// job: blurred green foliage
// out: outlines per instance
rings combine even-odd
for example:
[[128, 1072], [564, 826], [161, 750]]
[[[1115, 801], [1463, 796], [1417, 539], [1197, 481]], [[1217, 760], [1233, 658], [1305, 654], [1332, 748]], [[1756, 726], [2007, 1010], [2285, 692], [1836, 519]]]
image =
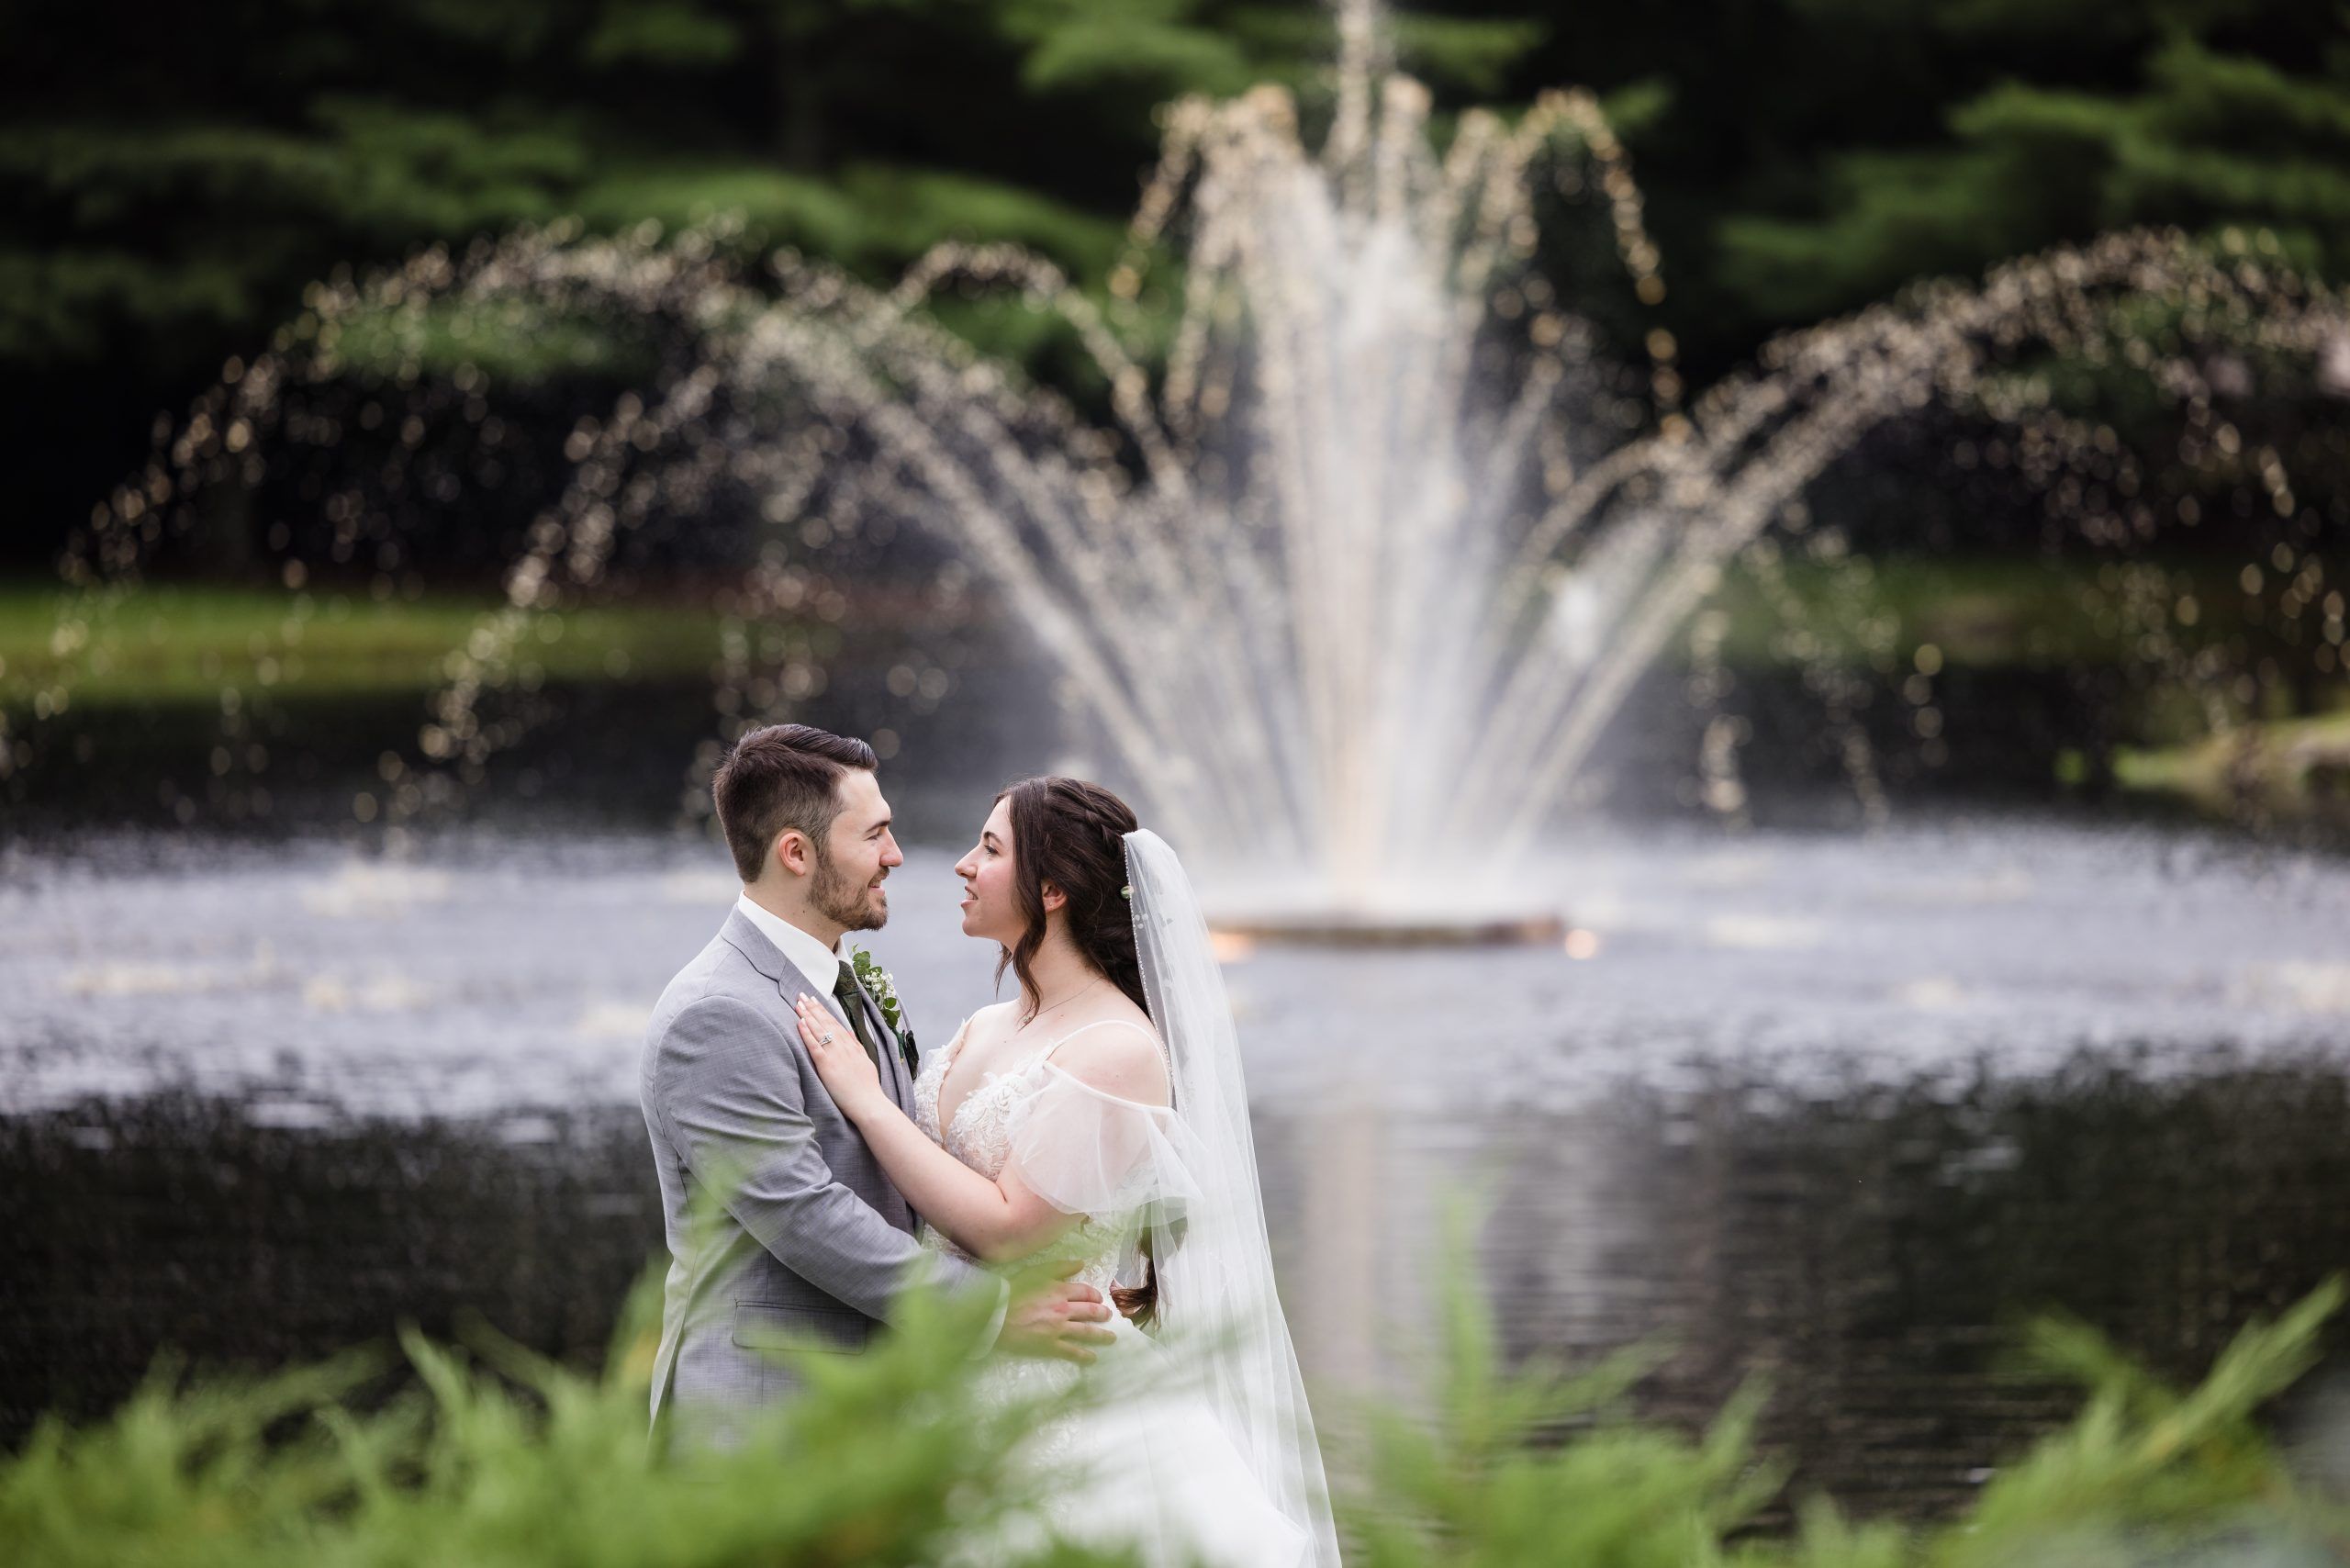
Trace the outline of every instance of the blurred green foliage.
[[603, 1377], [583, 1376], [475, 1326], [468, 1352], [404, 1333], [408, 1376], [387, 1391], [384, 1359], [364, 1353], [245, 1383], [179, 1387], [168, 1363], [108, 1421], [79, 1431], [47, 1422], [0, 1469], [0, 1557], [25, 1564], [261, 1568], [267, 1564], [713, 1564], [767, 1562], [816, 1565], [936, 1561], [954, 1533], [979, 1530], [1022, 1500], [1006, 1458], [1037, 1412], [984, 1404], [972, 1395], [969, 1348], [989, 1302], [913, 1301], [899, 1328], [869, 1354], [801, 1356], [805, 1392], [732, 1453], [696, 1451], [670, 1462], [646, 1441], [648, 1336], [658, 1327], [659, 1280], [649, 1273], [632, 1299]]
[[[491, 6], [398, 0], [359, 10], [279, 0], [196, 9], [19, 0], [0, 75], [0, 363], [22, 368], [108, 360], [120, 374], [182, 372], [257, 340], [322, 272], [574, 212], [602, 227], [741, 212], [759, 237], [884, 274], [951, 233], [1020, 240], [1098, 281], [1155, 142], [1154, 106], [1184, 93], [1228, 95], [1268, 79], [1324, 97], [1334, 29], [1312, 0], [515, 0]], [[2290, 0], [2183, 0], [2117, 6], [2093, 0], [1790, 0], [1591, 15], [1505, 0], [1436, 2], [1399, 17], [1402, 62], [1437, 85], [1441, 106], [1522, 103], [1546, 84], [1583, 82], [1613, 95], [1650, 185], [1672, 276], [1690, 297], [1667, 311], [1682, 338], [1725, 349], [1766, 328], [1854, 308], [1922, 274], [1971, 272], [1996, 259], [2126, 223], [2267, 224], [2297, 260], [2337, 273], [2350, 255], [2350, 49], [2334, 9]]]
[[[1725, 283], [1766, 315], [1827, 315], [1922, 275], [1974, 273], [1987, 262], [2103, 230], [2170, 222], [2207, 230], [2231, 226], [2266, 228], [2289, 263], [2337, 278], [2350, 266], [2350, 43], [2335, 26], [2309, 37], [2310, 53], [2286, 63], [2220, 47], [2196, 35], [2197, 24], [2216, 33], [2252, 6], [2204, 6], [2140, 40], [2133, 79], [2101, 91], [2009, 78], [1946, 107], [1947, 136], [1935, 146], [1841, 150], [1822, 162], [1809, 212], [1726, 217], [1720, 230]], [[2065, 4], [2026, 12], [1976, 5], [1939, 6], [1944, 28], [2102, 40], [2112, 6]]]
[[[0, 422], [19, 521], [0, 547], [36, 562], [142, 454], [150, 424], [296, 312], [309, 280], [567, 214], [600, 230], [740, 215], [747, 242], [791, 246], [882, 278], [946, 237], [1018, 240], [1097, 291], [1113, 263], [1167, 99], [1280, 81], [1299, 92], [1310, 122], [1326, 118], [1335, 28], [1316, 0], [395, 0], [359, 9], [290, 0], [172, 8], [121, 0], [15, 0], [0, 71]], [[1768, 332], [1862, 306], [1923, 274], [1975, 273], [2001, 258], [2132, 223], [2272, 230], [2284, 257], [2338, 277], [2350, 261], [2350, 45], [2338, 7], [2308, 0], [1780, 0], [1576, 8], [1518, 0], [1424, 0], [1396, 19], [1401, 62], [1435, 86], [1439, 135], [1472, 103], [1511, 109], [1560, 83], [1597, 88], [1630, 145], [1670, 291], [1655, 312], [1613, 298], [1604, 217], [1584, 243], [1546, 247], [1571, 295], [1617, 337], [1668, 327], [1696, 384], [1747, 358]], [[576, 324], [559, 351], [476, 342], [476, 364], [581, 386], [580, 407], [602, 402], [635, 362]], [[970, 308], [954, 326], [1052, 377], [1076, 364], [1024, 311]]]
[[[644, 1439], [645, 1386], [660, 1285], [649, 1272], [634, 1294], [600, 1376], [548, 1362], [476, 1325], [464, 1333], [469, 1353], [406, 1335], [407, 1378], [365, 1353], [243, 1383], [181, 1385], [169, 1363], [110, 1418], [80, 1428], [50, 1419], [0, 1465], [0, 1557], [42, 1565], [543, 1564], [896, 1563], [939, 1561], [1028, 1506], [1017, 1446], [1046, 1409], [994, 1406], [972, 1394], [974, 1313], [926, 1297], [864, 1356], [800, 1355], [809, 1389], [734, 1453], [655, 1453]], [[1932, 1524], [1849, 1520], [1825, 1500], [1807, 1504], [1793, 1532], [1753, 1528], [1783, 1480], [1752, 1444], [1761, 1392], [1742, 1394], [1697, 1438], [1632, 1421], [1625, 1407], [1644, 1360], [1628, 1354], [1572, 1377], [1540, 1362], [1505, 1370], [1485, 1305], [1455, 1271], [1444, 1316], [1443, 1369], [1428, 1411], [1375, 1413], [1340, 1501], [1349, 1561], [1363, 1568], [1572, 1563], [1580, 1568], [1975, 1568], [2053, 1559], [2104, 1563], [2337, 1557], [2350, 1540], [2340, 1506], [2299, 1481], [2260, 1428], [2260, 1408], [2312, 1365], [2317, 1330], [2342, 1295], [2329, 1283], [2271, 1325], [2245, 1328], [2196, 1390], [2167, 1389], [2078, 1325], [2044, 1324], [2031, 1342], [2036, 1370], [2080, 1380], [2090, 1392], [2078, 1419], [1995, 1474], [1965, 1516]], [[1071, 1565], [1098, 1560], [1065, 1547], [998, 1552], [997, 1560]]]
[[[0, 134], [0, 187], [9, 195], [0, 241], [0, 363], [29, 367], [123, 355], [122, 370], [165, 370], [263, 333], [313, 275], [573, 213], [608, 230], [653, 218], [673, 227], [733, 212], [762, 243], [790, 244], [875, 274], [897, 268], [949, 235], [1014, 240], [1046, 253], [1080, 278], [1099, 279], [1113, 260], [1137, 163], [1149, 156], [1154, 106], [1187, 92], [1235, 93], [1263, 78], [1307, 82], [1327, 50], [1326, 23], [1313, 8], [1142, 0], [512, 0], [489, 7], [402, 0], [356, 12], [294, 0], [251, 0], [198, 14], [120, 5], [98, 26], [85, 6], [19, 5]], [[1528, 24], [1414, 23], [1409, 36], [1441, 77], [1490, 88], [1533, 33]]]
[[1740, 1390], [1705, 1431], [1693, 1437], [1632, 1419], [1630, 1394], [1662, 1352], [1638, 1348], [1577, 1372], [1539, 1358], [1506, 1368], [1493, 1319], [1458, 1249], [1440, 1287], [1440, 1367], [1422, 1412], [1374, 1407], [1367, 1413], [1368, 1462], [1341, 1515], [1356, 1568], [1421, 1568], [1551, 1564], [1593, 1568], [1986, 1568], [2054, 1561], [2110, 1565], [2177, 1561], [2320, 1561], [2350, 1544], [2350, 1501], [2303, 1483], [2262, 1430], [2261, 1408], [2317, 1364], [2317, 1334], [2344, 1300], [2342, 1281], [2330, 1280], [2271, 1324], [2249, 1324], [2221, 1353], [2199, 1388], [2169, 1388], [2078, 1321], [2049, 1317], [2033, 1326], [2013, 1358], [2012, 1375], [2078, 1383], [2087, 1397], [2076, 1421], [1996, 1470], [1967, 1512], [1944, 1521], [1851, 1520], [1828, 1498], [1796, 1498], [1793, 1531], [1760, 1528], [1759, 1515], [1785, 1490], [1785, 1473], [1755, 1449], [1754, 1433], [1770, 1392], [1758, 1382]]

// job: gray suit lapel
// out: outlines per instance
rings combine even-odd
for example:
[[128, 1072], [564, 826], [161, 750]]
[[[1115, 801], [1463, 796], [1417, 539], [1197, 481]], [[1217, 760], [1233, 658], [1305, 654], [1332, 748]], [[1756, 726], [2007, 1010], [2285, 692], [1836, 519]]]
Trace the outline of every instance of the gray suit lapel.
[[805, 981], [800, 971], [738, 907], [731, 909], [720, 935], [749, 961], [755, 969], [778, 985], [779, 993], [789, 1002]]
[[898, 1038], [878, 1003], [860, 983], [858, 991], [868, 1021], [876, 1032], [876, 1039], [885, 1046], [891, 1054], [900, 1055], [901, 1047]]
[[[803, 991], [815, 997], [834, 1019], [847, 1028], [850, 1022], [829, 981], [808, 976], [737, 908], [730, 912], [721, 935], [746, 958], [757, 971], [776, 984], [780, 996], [788, 1005]], [[912, 1088], [900, 1056], [898, 1038], [861, 985], [857, 988], [868, 1022], [882, 1047], [879, 1071], [892, 1098], [911, 1117], [913, 1114]]]
[[863, 1008], [884, 1058], [883, 1072], [895, 1100], [910, 1117], [914, 1114], [911, 1077], [906, 1069], [899, 1038], [889, 1024], [880, 1008], [860, 982], [857, 989]]

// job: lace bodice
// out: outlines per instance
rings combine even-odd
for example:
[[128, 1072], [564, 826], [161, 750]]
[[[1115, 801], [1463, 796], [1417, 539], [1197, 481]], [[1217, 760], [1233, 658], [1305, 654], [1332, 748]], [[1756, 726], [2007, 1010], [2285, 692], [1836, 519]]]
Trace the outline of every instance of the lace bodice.
[[[1339, 1568], [1311, 1562], [1303, 1529], [1274, 1505], [1194, 1375], [1153, 1335], [1113, 1312], [1086, 1365], [1049, 1356], [991, 1356], [974, 1372], [975, 1397], [1044, 1415], [1031, 1419], [1013, 1460], [1015, 1483], [1034, 1488], [1043, 1506], [1035, 1520], [1010, 1515], [1013, 1535], [975, 1534], [948, 1561], [963, 1568], [1032, 1558], [1052, 1544], [1027, 1527], [1046, 1524], [1058, 1541], [1098, 1548], [1152, 1568]], [[1130, 1076], [1141, 1059], [1117, 1051], [1053, 1057], [1061, 1045], [1091, 1029], [1130, 1028], [1158, 1047], [1157, 1036], [1135, 1025], [1105, 1021], [1010, 1055], [969, 1087], [941, 1126], [942, 1091], [969, 1039], [968, 1019], [947, 1046], [923, 1062], [912, 1088], [916, 1125], [962, 1163], [992, 1181], [1013, 1174], [1059, 1212], [1083, 1217], [1046, 1246], [1046, 1256], [1080, 1261], [1076, 1280], [1102, 1290], [1140, 1280], [1137, 1245], [1147, 1219], [1186, 1215], [1205, 1200], [1198, 1176], [1203, 1152], [1157, 1092]], [[968, 1260], [945, 1234], [925, 1226], [923, 1246]], [[1093, 1381], [1092, 1397], [1070, 1400], [1081, 1379]]]
[[[1082, 1026], [1025, 1053], [968, 1090], [956, 1107], [951, 1125], [941, 1127], [940, 1104], [942, 1086], [968, 1039], [970, 1020], [967, 1018], [949, 1044], [923, 1064], [913, 1087], [917, 1122], [923, 1132], [966, 1165], [990, 1180], [1000, 1179], [1012, 1154], [1015, 1131], [1046, 1089], [1052, 1053], [1078, 1035], [1100, 1027], [1136, 1028], [1117, 1021]], [[1052, 1244], [1054, 1256], [1078, 1260], [1081, 1267], [1075, 1278], [1104, 1291], [1139, 1275], [1139, 1205], [1091, 1213]], [[924, 1226], [923, 1245], [970, 1261], [979, 1262], [935, 1227]], [[1066, 1124], [1065, 1137], [1095, 1136], [1079, 1125]], [[1049, 1126], [1036, 1129], [1048, 1137], [1057, 1130]]]

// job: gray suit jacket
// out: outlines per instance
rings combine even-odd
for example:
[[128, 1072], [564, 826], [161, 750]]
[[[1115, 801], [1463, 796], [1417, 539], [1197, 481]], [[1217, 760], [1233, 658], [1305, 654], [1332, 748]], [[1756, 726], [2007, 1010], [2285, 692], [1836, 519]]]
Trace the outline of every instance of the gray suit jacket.
[[[666, 1408], [700, 1440], [730, 1442], [744, 1417], [789, 1396], [797, 1383], [767, 1352], [787, 1340], [858, 1351], [887, 1316], [894, 1295], [913, 1278], [1002, 1294], [997, 1279], [917, 1244], [918, 1218], [822, 1083], [798, 1035], [792, 1000], [803, 991], [819, 997], [846, 1025], [829, 986], [803, 974], [737, 909], [712, 941], [669, 982], [650, 1021], [639, 1091], [661, 1187], [671, 1265], [665, 1282], [662, 1334], [653, 1375], [652, 1415], [657, 1431]], [[885, 1019], [859, 992], [880, 1049], [883, 1081], [902, 1109], [913, 1113], [911, 1078]], [[732, 1197], [697, 1236], [693, 1206], [731, 1183]]]

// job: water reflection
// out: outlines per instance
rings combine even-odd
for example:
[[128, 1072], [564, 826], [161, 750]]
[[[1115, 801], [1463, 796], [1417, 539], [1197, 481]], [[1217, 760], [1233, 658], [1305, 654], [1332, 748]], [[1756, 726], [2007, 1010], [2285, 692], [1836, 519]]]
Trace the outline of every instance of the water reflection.
[[[1750, 1373], [1774, 1385], [1764, 1437], [1798, 1462], [1800, 1479], [1865, 1508], [1942, 1509], [2069, 1401], [2058, 1391], [1989, 1375], [2024, 1314], [2063, 1306], [2183, 1375], [2249, 1316], [2287, 1303], [2350, 1256], [2350, 993], [2336, 950], [2350, 868], [2315, 857], [2012, 823], [1919, 824], [1876, 837], [1593, 835], [1561, 846], [1558, 884], [1595, 950], [1348, 955], [1261, 948], [1234, 967], [1278, 1262], [1311, 1375], [1328, 1386], [1407, 1386], [1424, 1336], [1448, 1193], [1467, 1188], [1490, 1205], [1476, 1251], [1511, 1353], [1589, 1351], [1662, 1336], [1675, 1350], [1639, 1393], [1651, 1414], [1697, 1422]], [[101, 835], [74, 856], [11, 850], [0, 903], [0, 1430], [13, 1439], [44, 1406], [96, 1410], [125, 1393], [159, 1347], [260, 1366], [384, 1334], [402, 1316], [445, 1333], [466, 1307], [551, 1353], [591, 1357], [659, 1231], [632, 1083], [643, 1013], [669, 972], [705, 940], [732, 890], [714, 849], [653, 834], [511, 840], [475, 833], [386, 862], [327, 840], [251, 846]], [[900, 872], [883, 950], [930, 1038], [989, 995], [989, 953], [956, 935], [949, 855], [923, 850]]]
[[[1276, 1246], [1310, 1373], [1323, 1388], [1406, 1386], [1415, 1372], [1448, 1182], [1481, 1185], [1491, 1204], [1478, 1254], [1511, 1357], [1662, 1339], [1673, 1350], [1639, 1393], [1645, 1414], [1696, 1425], [1751, 1374], [1771, 1382], [1764, 1442], [1796, 1462], [1798, 1491], [1821, 1487], [1862, 1510], [1935, 1511], [1957, 1505], [2004, 1455], [2072, 1408], [2065, 1391], [1994, 1376], [2026, 1312], [2062, 1306], [2184, 1377], [2250, 1316], [2279, 1309], [2350, 1256], [2350, 1081], [2338, 1064], [2229, 1064], [2150, 1084], [2127, 1059], [2085, 1059], [2052, 1077], [1947, 1093], [1895, 1086], [1813, 1100], [1725, 1082], [1695, 1095], [1635, 1092], [1583, 1111], [1416, 1118], [1382, 1110], [1263, 1115], [1259, 1128]], [[267, 1366], [386, 1333], [402, 1318], [443, 1334], [469, 1309], [548, 1353], [592, 1360], [635, 1268], [658, 1246], [658, 1215], [635, 1117], [623, 1109], [442, 1122], [341, 1121], [316, 1128], [274, 1126], [233, 1102], [168, 1096], [62, 1107], [0, 1121], [0, 1226], [12, 1284], [0, 1313], [0, 1427], [13, 1442], [42, 1407], [100, 1409], [126, 1394], [158, 1347], [172, 1344], [207, 1362]], [[2343, 1367], [2350, 1338], [2336, 1328], [2333, 1365]]]
[[158, 1350], [172, 1346], [204, 1364], [264, 1369], [386, 1335], [403, 1319], [446, 1337], [465, 1310], [548, 1353], [589, 1358], [601, 1350], [625, 1292], [661, 1236], [641, 1120], [615, 1110], [454, 1122], [352, 1120], [314, 1108], [289, 1117], [272, 1105], [167, 1092], [127, 1101], [96, 1099], [0, 1120], [0, 1440], [18, 1441], [43, 1408], [96, 1413], [128, 1394]]
[[[1420, 1372], [1430, 1285], [1420, 1264], [1439, 1239], [1438, 1193], [1452, 1182], [1487, 1194], [1478, 1257], [1508, 1354], [1587, 1356], [1639, 1341], [1671, 1349], [1638, 1395], [1644, 1414], [1698, 1426], [1751, 1376], [1772, 1388], [1762, 1441], [1796, 1463], [1795, 1495], [1822, 1489], [1862, 1511], [1936, 1512], [1957, 1506], [2005, 1456], [2076, 1407], [2072, 1392], [2012, 1374], [2019, 1329], [2031, 1314], [2061, 1309], [2104, 1328], [2162, 1372], [2192, 1377], [2251, 1316], [2275, 1314], [2350, 1259], [2350, 1081], [2337, 1059], [2255, 1066], [2218, 1054], [2193, 1071], [2150, 1082], [2127, 1049], [2020, 1082], [1983, 1077], [1954, 1096], [1942, 1084], [1858, 1086], [1835, 1096], [1792, 1095], [1725, 1079], [1691, 1094], [1630, 1091], [1579, 1112], [1502, 1111], [1481, 1116], [1280, 1117], [1260, 1122], [1270, 1182], [1303, 1184], [1277, 1214], [1305, 1347], [1323, 1375], [1407, 1390]], [[2336, 1325], [2331, 1366], [2350, 1369], [2350, 1332]]]

